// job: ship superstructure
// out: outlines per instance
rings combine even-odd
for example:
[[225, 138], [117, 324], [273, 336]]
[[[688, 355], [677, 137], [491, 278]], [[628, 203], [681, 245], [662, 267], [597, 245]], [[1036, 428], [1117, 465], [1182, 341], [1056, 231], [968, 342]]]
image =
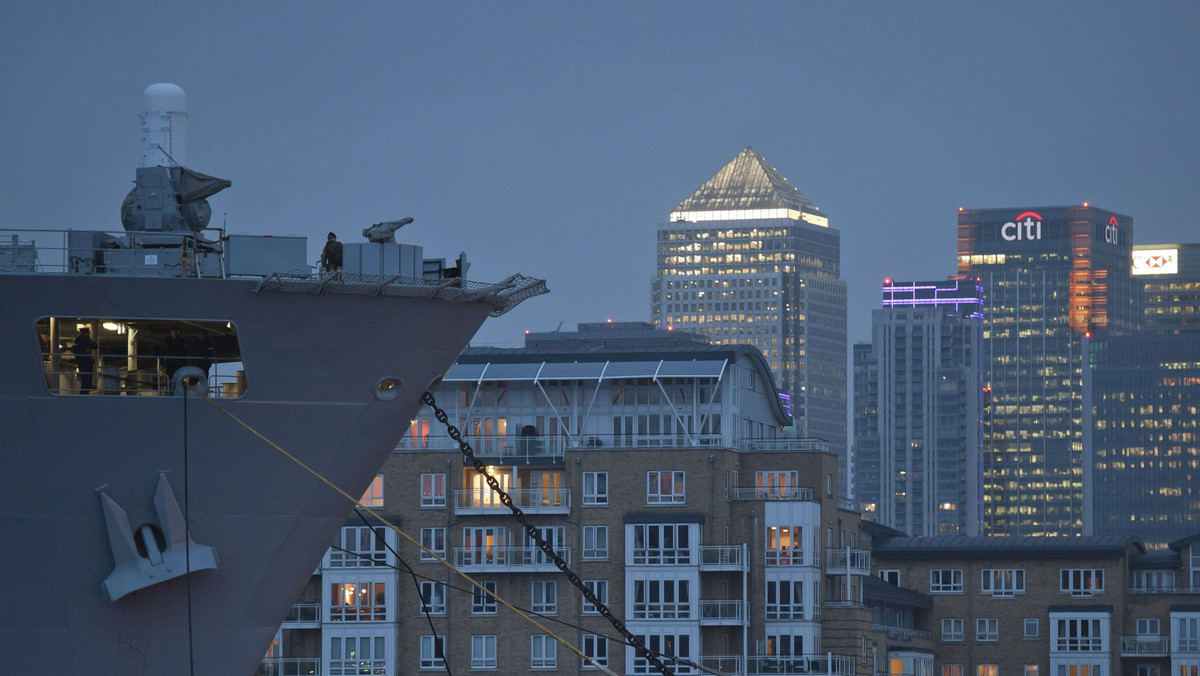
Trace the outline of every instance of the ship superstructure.
[[347, 243], [342, 268], [312, 271], [304, 238], [243, 236], [208, 227], [207, 198], [230, 184], [182, 166], [183, 93], [171, 84], [147, 88], [143, 158], [135, 186], [122, 208], [123, 233], [73, 230], [0, 233], [0, 366], [4, 374], [0, 390], [0, 541], [4, 542], [0, 652], [10, 673], [84, 673], [108, 676], [253, 673], [282, 618], [343, 522], [351, 505], [254, 435], [268, 438], [354, 496], [366, 489], [420, 405], [420, 394], [436, 384], [484, 320], [546, 290], [542, 282], [516, 275], [496, 285], [467, 281], [464, 257], [452, 266], [424, 258], [420, 247], [389, 242]]

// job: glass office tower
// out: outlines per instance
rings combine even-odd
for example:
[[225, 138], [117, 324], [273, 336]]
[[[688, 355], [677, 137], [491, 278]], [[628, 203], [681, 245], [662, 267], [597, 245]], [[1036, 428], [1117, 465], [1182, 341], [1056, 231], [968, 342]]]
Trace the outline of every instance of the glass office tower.
[[979, 422], [982, 399], [980, 349], [982, 338], [982, 288], [973, 280], [898, 282], [887, 280], [883, 287], [883, 307], [872, 312], [872, 344], [855, 346], [855, 439], [853, 463], [856, 501], [866, 514], [883, 524], [915, 536], [980, 534], [981, 431]]
[[1133, 218], [1086, 205], [1074, 207], [1049, 207], [960, 210], [958, 217], [958, 269], [960, 278], [977, 280], [984, 289], [983, 363], [985, 384], [983, 423], [984, 532], [993, 535], [1077, 535], [1085, 533], [1084, 475], [1089, 463], [1085, 456], [1083, 360], [1087, 338], [1131, 329], [1135, 325], [1136, 296], [1130, 270], [1133, 230]]
[[1137, 531], [1149, 546], [1162, 546], [1180, 533], [1200, 530], [1200, 244], [1135, 245], [1131, 269], [1142, 296], [1141, 327], [1132, 335], [1092, 339], [1090, 346], [1090, 367], [1085, 373], [1093, 403], [1084, 410], [1094, 416], [1087, 426], [1093, 455], [1089, 521], [1096, 535], [1120, 535]]
[[846, 462], [847, 377], [846, 284], [840, 277], [840, 232], [829, 227], [829, 218], [752, 148], [746, 148], [678, 206], [657, 232], [657, 274], [652, 287], [653, 319], [659, 326], [672, 326], [708, 336], [715, 344], [747, 344], [757, 346], [767, 359], [796, 424], [798, 436], [822, 438], [839, 457], [841, 487], [847, 491]]

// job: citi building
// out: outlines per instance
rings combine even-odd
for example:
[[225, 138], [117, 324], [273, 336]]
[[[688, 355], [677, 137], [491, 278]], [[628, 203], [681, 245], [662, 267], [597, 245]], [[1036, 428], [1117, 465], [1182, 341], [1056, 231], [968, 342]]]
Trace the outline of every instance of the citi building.
[[960, 209], [958, 216], [958, 271], [960, 278], [975, 279], [983, 290], [983, 528], [990, 535], [1081, 535], [1091, 530], [1084, 518], [1089, 497], [1085, 492], [1091, 459], [1085, 445], [1085, 396], [1083, 372], [1089, 339], [1130, 330], [1136, 325], [1136, 293], [1130, 271], [1133, 236], [1133, 218], [1086, 205], [1066, 207], [1022, 207], [974, 210]]

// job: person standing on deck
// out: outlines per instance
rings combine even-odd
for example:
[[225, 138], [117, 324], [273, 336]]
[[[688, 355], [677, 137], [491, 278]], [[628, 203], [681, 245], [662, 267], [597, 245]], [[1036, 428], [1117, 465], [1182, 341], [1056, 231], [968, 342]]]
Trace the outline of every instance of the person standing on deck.
[[97, 345], [90, 335], [90, 329], [84, 326], [79, 332], [70, 349], [75, 356], [81, 387], [81, 393], [88, 393], [94, 388], [94, 381], [95, 361], [93, 353]]

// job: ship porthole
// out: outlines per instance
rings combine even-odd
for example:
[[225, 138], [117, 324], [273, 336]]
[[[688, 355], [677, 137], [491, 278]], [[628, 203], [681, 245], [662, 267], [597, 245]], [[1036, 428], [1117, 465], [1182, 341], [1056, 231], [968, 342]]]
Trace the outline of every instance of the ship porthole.
[[396, 399], [399, 395], [402, 387], [403, 381], [398, 378], [386, 377], [379, 380], [376, 386], [375, 397], [380, 400], [389, 401]]

